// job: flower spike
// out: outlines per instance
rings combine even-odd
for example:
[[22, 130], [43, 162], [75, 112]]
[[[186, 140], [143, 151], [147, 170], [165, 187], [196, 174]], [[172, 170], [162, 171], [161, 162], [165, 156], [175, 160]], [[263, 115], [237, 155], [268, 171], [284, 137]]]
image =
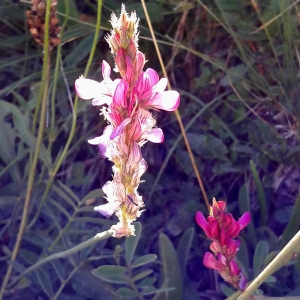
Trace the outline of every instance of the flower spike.
[[134, 235], [134, 228], [132, 224], [143, 212], [144, 203], [137, 190], [142, 176], [147, 168], [147, 162], [142, 158], [141, 147], [147, 142], [160, 143], [164, 140], [163, 130], [155, 127], [156, 121], [149, 109], [173, 111], [179, 107], [180, 97], [178, 91], [165, 91], [167, 84], [167, 78], [159, 79], [157, 72], [149, 68], [143, 71], [146, 60], [145, 55], [138, 50], [138, 24], [139, 20], [134, 12], [128, 15], [123, 4], [120, 17], [112, 13], [111, 20], [112, 30], [106, 38], [114, 58], [116, 65], [114, 69], [120, 74], [120, 78], [114, 80], [110, 78], [111, 68], [105, 60], [102, 64], [102, 72], [103, 80], [99, 82], [81, 77], [75, 81], [75, 89], [79, 97], [85, 100], [92, 99], [93, 106], [102, 106], [101, 111], [108, 123], [102, 135], [89, 140], [89, 144], [98, 145], [100, 155], [107, 158], [114, 163], [113, 170], [113, 179], [105, 184], [103, 188], [107, 203], [94, 208], [107, 218], [115, 213], [119, 220], [118, 224], [111, 226], [115, 237]]
[[222, 201], [217, 202], [215, 198], [213, 198], [213, 203], [209, 210], [210, 214], [206, 219], [201, 212], [196, 212], [196, 222], [205, 232], [207, 236], [212, 242], [209, 249], [214, 253], [206, 252], [203, 259], [203, 264], [208, 268], [218, 271], [221, 276], [228, 282], [236, 288], [242, 291], [246, 288], [247, 280], [242, 271], [239, 267], [236, 261], [236, 254], [239, 248], [240, 241], [235, 238], [239, 235], [240, 231], [248, 225], [251, 219], [249, 211], [245, 213], [237, 222], [232, 215], [226, 212], [226, 202]]

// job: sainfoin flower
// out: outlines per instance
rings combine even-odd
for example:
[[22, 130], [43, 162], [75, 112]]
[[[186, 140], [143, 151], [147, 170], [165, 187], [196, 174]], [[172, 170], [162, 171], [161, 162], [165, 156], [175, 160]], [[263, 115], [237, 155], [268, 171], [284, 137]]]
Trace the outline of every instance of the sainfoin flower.
[[115, 213], [119, 220], [118, 224], [112, 226], [115, 237], [134, 235], [134, 228], [132, 224], [141, 214], [144, 203], [137, 190], [142, 176], [148, 167], [142, 156], [141, 147], [148, 141], [160, 144], [164, 138], [163, 131], [155, 126], [156, 122], [149, 109], [172, 111], [176, 110], [180, 101], [179, 93], [175, 91], [165, 91], [167, 84], [167, 78], [159, 78], [157, 72], [150, 68], [143, 71], [145, 63], [145, 55], [138, 50], [138, 35], [137, 31], [138, 20], [134, 11], [129, 17], [123, 4], [119, 19], [113, 13], [111, 17], [112, 31], [106, 38], [116, 63], [115, 70], [120, 73], [120, 78], [114, 80], [110, 78], [111, 68], [107, 62], [103, 61], [102, 66], [103, 81], [99, 82], [81, 77], [75, 81], [75, 89], [79, 97], [85, 100], [92, 100], [93, 106], [102, 106], [101, 111], [108, 123], [102, 135], [89, 140], [90, 144], [97, 145], [101, 156], [107, 158], [114, 163], [113, 170], [113, 179], [102, 186], [106, 197], [107, 203], [94, 208], [107, 218]]
[[196, 221], [198, 224], [204, 231], [207, 236], [212, 242], [210, 245], [210, 249], [213, 253], [209, 252], [205, 253], [203, 260], [203, 264], [208, 268], [218, 271], [221, 276], [228, 282], [236, 288], [243, 291], [247, 285], [247, 280], [242, 271], [239, 267], [236, 261], [236, 254], [239, 248], [240, 242], [237, 238], [241, 230], [247, 226], [251, 219], [249, 212], [244, 213], [240, 219], [236, 221], [231, 214], [226, 212], [226, 203], [223, 201], [217, 201], [213, 197], [213, 203], [210, 209], [210, 214], [206, 219], [201, 212], [197, 212], [196, 217]]

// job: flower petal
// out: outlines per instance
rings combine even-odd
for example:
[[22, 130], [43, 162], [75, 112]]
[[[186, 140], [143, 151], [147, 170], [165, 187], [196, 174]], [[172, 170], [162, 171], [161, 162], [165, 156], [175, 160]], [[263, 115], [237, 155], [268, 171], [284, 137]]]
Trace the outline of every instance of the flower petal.
[[91, 79], [86, 79], [82, 77], [81, 77], [75, 81], [75, 90], [79, 97], [85, 100], [96, 98], [101, 95], [101, 89], [103, 88], [103, 84]]
[[105, 81], [108, 78], [110, 78], [111, 70], [111, 68], [109, 64], [104, 60], [103, 59], [102, 66], [102, 74]]
[[120, 80], [114, 92], [113, 99], [113, 101], [114, 105], [119, 106], [123, 106], [121, 107], [126, 108], [127, 104], [126, 101], [126, 96], [128, 88], [128, 83], [124, 80]]
[[95, 210], [101, 213], [103, 216], [108, 217], [109, 217], [119, 208], [120, 204], [119, 202], [114, 202], [110, 203], [106, 203], [106, 204], [95, 207], [94, 206], [94, 210]]
[[238, 221], [238, 223], [240, 226], [240, 230], [241, 230], [247, 226], [251, 220], [251, 216], [249, 212], [245, 212], [242, 216]]
[[212, 253], [208, 252], [207, 251], [204, 255], [203, 261], [203, 265], [208, 268], [211, 269], [219, 271], [223, 271], [221, 270], [223, 269], [221, 263], [216, 259]]
[[125, 127], [131, 122], [131, 118], [126, 118], [122, 123], [113, 130], [110, 136], [111, 141], [112, 140], [116, 137], [120, 135]]
[[97, 145], [102, 142], [103, 142], [103, 136], [100, 136], [96, 137], [92, 139], [88, 140], [88, 143], [93, 145]]
[[164, 135], [162, 129], [158, 128], [154, 128], [147, 133], [143, 135], [143, 137], [154, 143], [159, 143], [163, 142], [164, 138]]
[[158, 93], [165, 91], [168, 81], [168, 79], [166, 78], [161, 78], [157, 84], [152, 88], [152, 91]]
[[159, 79], [159, 77], [156, 71], [150, 68], [149, 68], [144, 72], [149, 76], [151, 83], [152, 88], [154, 86], [158, 83]]
[[180, 101], [180, 97], [178, 92], [176, 91], [171, 90], [169, 91], [165, 91], [157, 94], [149, 100], [146, 104], [148, 106], [152, 106], [153, 108], [160, 109], [168, 111], [173, 111], [177, 109], [179, 105]]
[[93, 99], [92, 102], [93, 106], [100, 106], [104, 104], [106, 104], [110, 105], [112, 101], [112, 97], [111, 96], [103, 95], [105, 94], [98, 96]]
[[206, 227], [208, 223], [206, 219], [203, 214], [199, 211], [196, 214], [196, 221], [199, 226], [205, 231], [206, 229]]

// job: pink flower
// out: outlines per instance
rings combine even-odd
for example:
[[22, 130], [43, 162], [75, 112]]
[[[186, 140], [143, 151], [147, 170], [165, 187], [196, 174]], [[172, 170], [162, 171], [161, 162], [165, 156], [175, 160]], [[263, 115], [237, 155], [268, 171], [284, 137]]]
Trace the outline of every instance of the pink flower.
[[208, 252], [207, 251], [204, 255], [203, 261], [203, 265], [208, 268], [211, 269], [215, 270], [220, 272], [221, 271], [223, 270], [223, 266], [215, 257], [212, 253]]
[[180, 99], [178, 91], [164, 91], [167, 85], [167, 79], [163, 78], [159, 80], [158, 74], [152, 69], [148, 68], [145, 72], [142, 72], [138, 79], [133, 95], [137, 95], [136, 96], [141, 106], [145, 108], [159, 109], [169, 111], [173, 111], [177, 109], [179, 105]]
[[75, 88], [76, 92], [81, 99], [87, 100], [92, 99], [93, 106], [99, 106], [105, 104], [111, 104], [112, 100], [112, 96], [119, 82], [119, 80], [112, 81], [110, 78], [111, 69], [107, 62], [103, 60], [102, 67], [102, 73], [104, 80], [100, 82], [94, 81], [96, 80], [86, 79], [81, 76], [80, 78], [75, 81]]
[[94, 208], [94, 210], [98, 211], [99, 212], [103, 215], [107, 217], [111, 216], [114, 212], [118, 209], [122, 202], [124, 202], [126, 197], [125, 188], [123, 184], [119, 182], [113, 181], [108, 181], [102, 188], [103, 192], [107, 195], [106, 198], [108, 202], [107, 204], [101, 205]]
[[205, 253], [203, 260], [203, 264], [208, 268], [217, 270], [223, 278], [235, 287], [242, 290], [245, 288], [247, 281], [236, 261], [236, 254], [240, 245], [240, 241], [235, 239], [243, 228], [249, 224], [250, 220], [250, 216], [249, 212], [244, 213], [242, 217], [237, 222], [231, 214], [226, 212], [226, 204], [223, 200], [218, 202], [213, 198], [213, 203], [210, 209], [210, 214], [206, 219], [201, 212], [196, 212], [196, 221], [200, 227], [204, 230], [208, 238], [212, 240], [210, 247], [210, 250], [215, 254], [209, 253]]

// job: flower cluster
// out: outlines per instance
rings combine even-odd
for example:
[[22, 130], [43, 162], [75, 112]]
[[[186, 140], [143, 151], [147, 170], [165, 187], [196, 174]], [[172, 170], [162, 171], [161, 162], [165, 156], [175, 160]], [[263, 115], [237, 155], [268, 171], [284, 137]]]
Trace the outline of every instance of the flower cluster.
[[204, 230], [207, 236], [212, 242], [210, 245], [210, 249], [213, 253], [209, 252], [205, 253], [203, 263], [206, 267], [218, 271], [221, 276], [228, 282], [236, 288], [243, 291], [245, 289], [247, 282], [246, 278], [239, 267], [236, 261], [236, 254], [239, 248], [240, 242], [239, 240], [235, 239], [243, 228], [247, 226], [250, 221], [250, 216], [249, 212], [244, 213], [242, 217], [237, 222], [231, 214], [226, 212], [226, 203], [223, 201], [217, 201], [213, 197], [213, 203], [210, 209], [210, 214], [206, 220], [201, 212], [197, 212], [196, 217], [196, 221], [200, 227]]
[[115, 237], [134, 235], [134, 227], [131, 223], [139, 217], [143, 210], [144, 203], [137, 190], [142, 176], [147, 168], [147, 162], [142, 158], [141, 147], [148, 141], [161, 144], [164, 137], [161, 129], [154, 127], [156, 122], [149, 109], [173, 111], [177, 109], [180, 99], [178, 92], [174, 91], [165, 91], [167, 84], [167, 78], [159, 79], [158, 74], [152, 69], [143, 70], [146, 61], [143, 53], [138, 50], [138, 34], [137, 30], [138, 20], [134, 11], [128, 17], [123, 4], [119, 19], [114, 13], [111, 18], [112, 31], [106, 38], [114, 58], [116, 66], [114, 70], [120, 74], [121, 78], [114, 80], [110, 79], [111, 69], [107, 62], [103, 61], [102, 68], [103, 81], [99, 82], [81, 77], [75, 81], [75, 89], [80, 98], [87, 100], [92, 99], [93, 106], [102, 106], [102, 113], [109, 123], [104, 130], [103, 134], [88, 141], [91, 145], [98, 145], [100, 155], [107, 158], [114, 163], [113, 170], [113, 179], [104, 184], [103, 189], [108, 203], [94, 208], [105, 216], [110, 216], [115, 212], [119, 220], [118, 224], [111, 226]]

